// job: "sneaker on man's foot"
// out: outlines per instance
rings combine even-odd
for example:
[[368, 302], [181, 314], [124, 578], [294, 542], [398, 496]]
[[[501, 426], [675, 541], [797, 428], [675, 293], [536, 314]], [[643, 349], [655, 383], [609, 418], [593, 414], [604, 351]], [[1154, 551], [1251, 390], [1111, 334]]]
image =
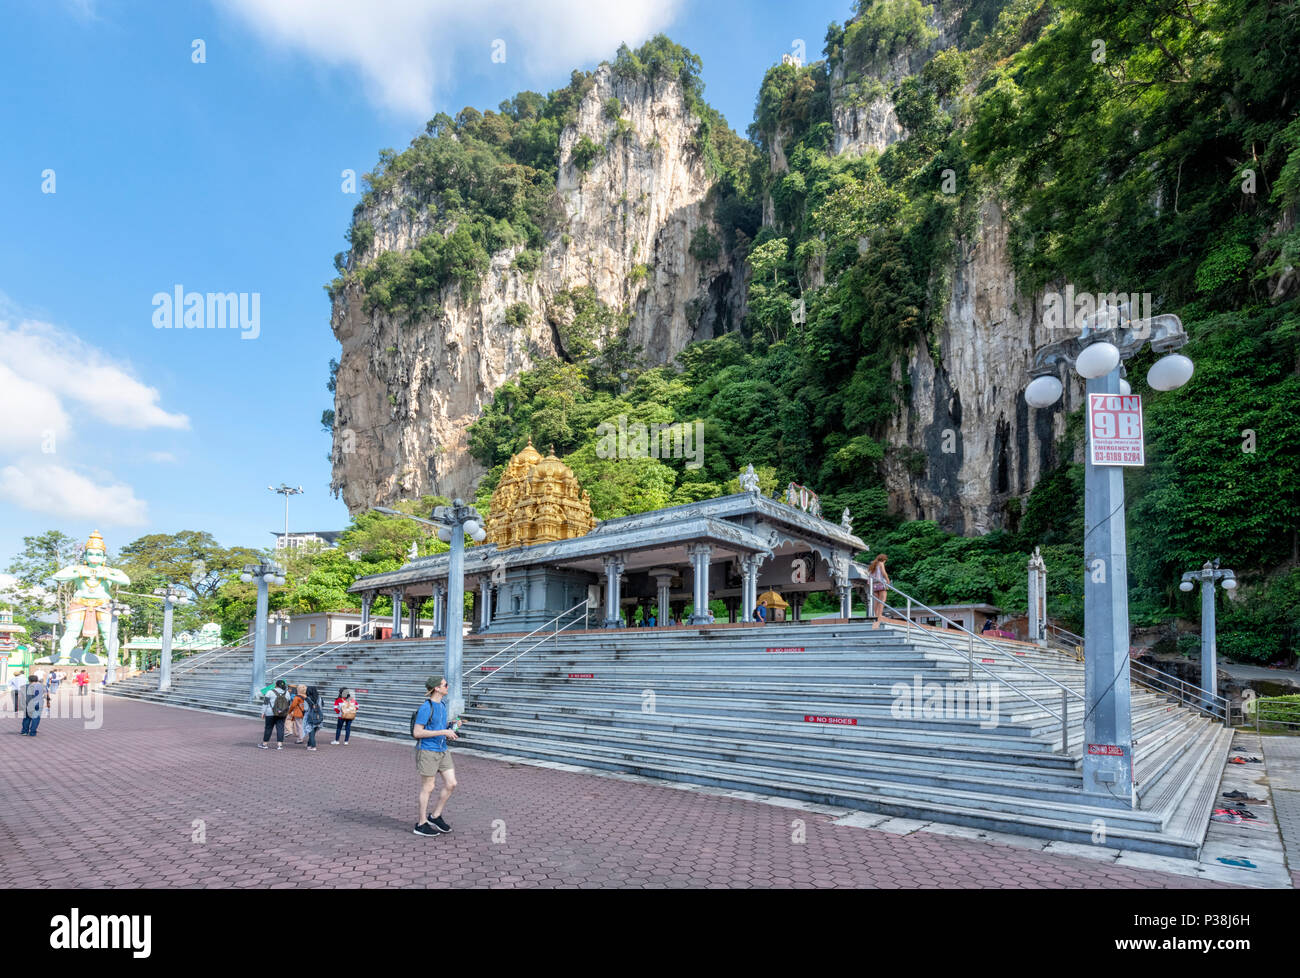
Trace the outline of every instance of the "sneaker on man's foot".
[[336, 740], [330, 743], [333, 745], [337, 745], [340, 743]]
[[263, 743], [258, 745], [260, 749], [269, 749], [267, 743]]
[[306, 748], [309, 751], [315, 751], [318, 749], [315, 747], [310, 746]]
[[281, 744], [277, 744], [276, 749], [277, 751], [283, 749], [283, 745]]
[[436, 817], [431, 817], [430, 822], [442, 832], [447, 833], [451, 832], [452, 830], [450, 826], [440, 815]]
[[440, 834], [439, 830], [433, 826], [431, 822], [426, 821], [418, 824], [414, 827], [413, 834], [424, 836], [435, 836]]

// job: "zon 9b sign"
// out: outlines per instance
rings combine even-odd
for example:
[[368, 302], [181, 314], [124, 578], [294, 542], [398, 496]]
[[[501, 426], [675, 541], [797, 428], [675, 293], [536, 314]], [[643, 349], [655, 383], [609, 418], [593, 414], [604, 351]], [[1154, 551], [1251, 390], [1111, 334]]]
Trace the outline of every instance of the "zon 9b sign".
[[1090, 460], [1095, 465], [1144, 466], [1144, 445], [1141, 400], [1139, 395], [1101, 394], [1090, 394], [1088, 415]]

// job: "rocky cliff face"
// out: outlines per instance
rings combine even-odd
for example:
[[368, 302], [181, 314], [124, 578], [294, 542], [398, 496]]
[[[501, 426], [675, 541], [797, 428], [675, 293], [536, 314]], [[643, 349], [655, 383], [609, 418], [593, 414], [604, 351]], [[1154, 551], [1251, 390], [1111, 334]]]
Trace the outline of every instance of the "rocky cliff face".
[[[712, 223], [711, 176], [696, 143], [698, 126], [676, 81], [623, 79], [602, 65], [580, 105], [577, 122], [560, 135], [560, 168], [540, 267], [530, 274], [510, 267], [520, 248], [495, 255], [477, 293], [466, 300], [453, 285], [440, 296], [433, 314], [415, 317], [366, 311], [363, 287], [352, 280], [334, 300], [331, 325], [342, 347], [336, 387], [332, 483], [351, 511], [422, 493], [469, 496], [482, 472], [466, 451], [466, 430], [500, 386], [544, 357], [563, 354], [557, 329], [565, 314], [559, 294], [588, 286], [604, 304], [630, 314], [629, 339], [651, 365], [666, 362], [690, 342], [734, 328], [741, 312], [743, 273], [729, 253], [703, 264], [688, 251], [693, 232]], [[374, 243], [352, 261], [364, 265], [385, 250], [407, 251], [435, 227], [426, 209], [410, 214], [401, 187], [377, 198], [360, 217], [375, 227]], [[573, 150], [583, 135], [606, 148], [584, 173], [573, 162]], [[507, 324], [506, 309], [523, 302], [532, 312], [523, 326]], [[621, 100], [624, 132], [603, 110], [610, 97]]]
[[909, 518], [937, 520], [944, 527], [970, 535], [1009, 525], [1008, 503], [1028, 493], [1042, 473], [1059, 463], [1054, 446], [1064, 433], [1065, 417], [1083, 402], [1083, 382], [1071, 383], [1053, 410], [1031, 410], [1022, 397], [1035, 350], [1061, 337], [1043, 327], [1041, 297], [1025, 297], [1018, 292], [1007, 249], [1007, 228], [999, 202], [990, 199], [981, 207], [979, 227], [970, 239], [959, 239], [950, 275], [951, 289], [937, 340], [937, 361], [927, 347], [918, 345], [895, 371], [907, 371], [911, 397], [890, 426], [886, 438], [894, 450], [887, 455], [886, 480], [893, 508]]

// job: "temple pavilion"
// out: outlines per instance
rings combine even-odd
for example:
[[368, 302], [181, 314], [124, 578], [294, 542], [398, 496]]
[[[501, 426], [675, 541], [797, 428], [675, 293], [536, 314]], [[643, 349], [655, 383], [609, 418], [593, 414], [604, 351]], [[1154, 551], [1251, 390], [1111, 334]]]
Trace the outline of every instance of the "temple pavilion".
[[[483, 544], [465, 549], [465, 588], [474, 594], [471, 618], [476, 632], [528, 632], [557, 618], [585, 618], [589, 627], [633, 627], [638, 607], [645, 622], [654, 612], [658, 626], [713, 624], [709, 601], [722, 600], [730, 622], [750, 621], [761, 590], [773, 592], [788, 604], [787, 619], [797, 621], [807, 593], [831, 590], [839, 597], [841, 617], [850, 617], [852, 586], [865, 583], [865, 568], [853, 559], [868, 546], [852, 532], [847, 513], [839, 525], [817, 516], [818, 508], [791, 491], [786, 502], [761, 495], [750, 467], [740, 480], [745, 492], [605, 521], [593, 518], [590, 501], [571, 469], [551, 452], [544, 458], [530, 443], [509, 462], [491, 499]], [[393, 599], [393, 638], [403, 637], [403, 602], [412, 615], [433, 596], [437, 631], [445, 631], [448, 553], [413, 559], [399, 570], [358, 578], [349, 590], [362, 598], [362, 633], [368, 632], [370, 605], [381, 594]]]

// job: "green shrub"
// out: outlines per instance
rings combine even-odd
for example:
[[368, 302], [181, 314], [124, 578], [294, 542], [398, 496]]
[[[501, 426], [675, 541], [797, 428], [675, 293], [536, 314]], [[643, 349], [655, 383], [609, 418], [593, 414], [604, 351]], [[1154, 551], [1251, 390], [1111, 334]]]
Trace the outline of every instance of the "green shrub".
[[507, 325], [516, 328], [526, 326], [532, 317], [532, 309], [527, 303], [518, 302], [511, 305], [506, 309], [504, 320]]
[[693, 232], [688, 250], [692, 256], [702, 263], [707, 263], [717, 259], [721, 251], [721, 246], [718, 240], [707, 225], [702, 225]]
[[584, 134], [579, 139], [572, 152], [572, 161], [575, 167], [584, 173], [589, 170], [598, 156], [605, 151], [605, 147], [593, 141]]

